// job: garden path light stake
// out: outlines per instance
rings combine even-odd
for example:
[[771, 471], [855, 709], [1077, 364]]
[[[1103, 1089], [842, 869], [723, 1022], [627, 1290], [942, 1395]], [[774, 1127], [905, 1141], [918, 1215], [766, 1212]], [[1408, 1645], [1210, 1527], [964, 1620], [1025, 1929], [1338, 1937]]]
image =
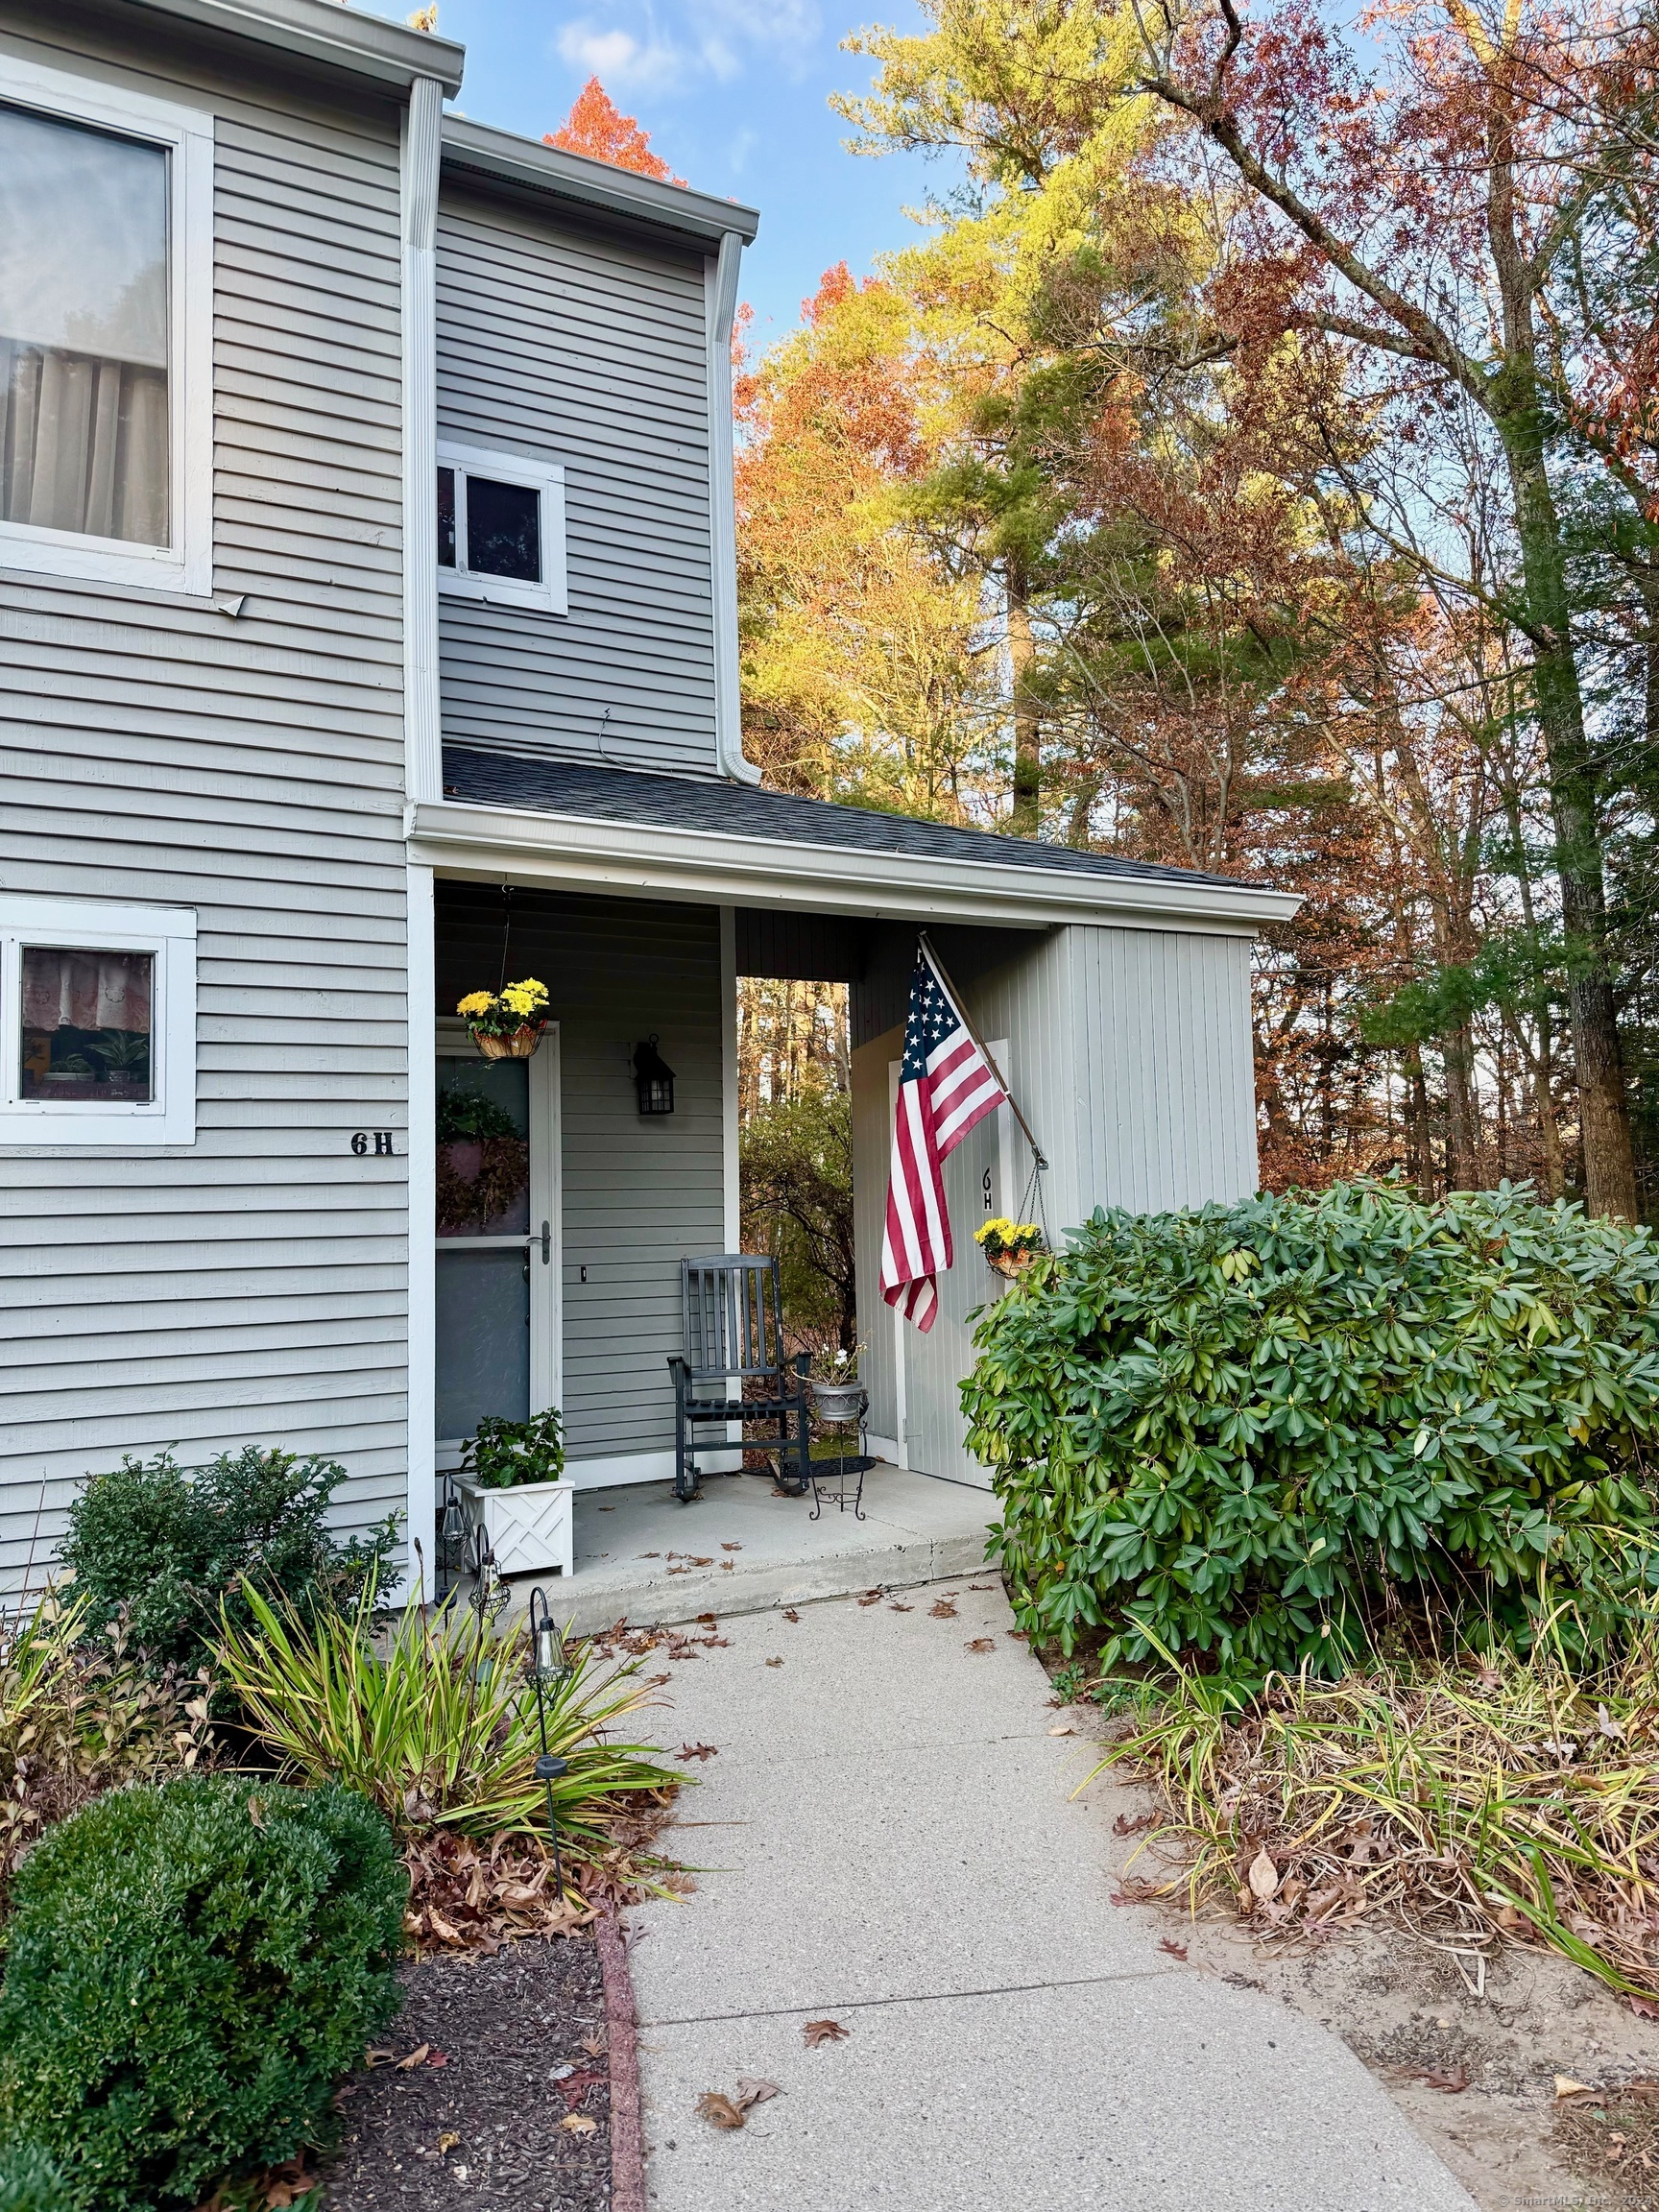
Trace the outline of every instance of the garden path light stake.
[[544, 1700], [547, 1684], [562, 1681], [568, 1672], [561, 1637], [551, 1616], [543, 1591], [539, 1586], [531, 1593], [529, 1612], [533, 1680], [535, 1684], [541, 1749], [535, 1764], [535, 1776], [543, 1783], [550, 1834], [554, 1852], [556, 1892], [562, 1901], [564, 1892], [558, 1830], [551, 1783], [567, 1772], [567, 1761], [548, 1753], [547, 1745]]

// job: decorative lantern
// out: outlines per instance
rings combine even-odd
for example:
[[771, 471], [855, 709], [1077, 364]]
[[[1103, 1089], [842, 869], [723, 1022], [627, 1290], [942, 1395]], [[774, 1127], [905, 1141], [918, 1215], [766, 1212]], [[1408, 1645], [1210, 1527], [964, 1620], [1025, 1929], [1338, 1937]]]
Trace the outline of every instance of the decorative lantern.
[[539, 1587], [531, 1592], [528, 1622], [531, 1651], [531, 1669], [536, 1696], [541, 1750], [534, 1767], [535, 1777], [542, 1782], [554, 1858], [556, 1894], [563, 1900], [564, 1892], [558, 1829], [551, 1783], [568, 1771], [567, 1760], [548, 1753], [545, 1716], [545, 1696], [556, 1692], [569, 1671], [561, 1636], [553, 1621], [543, 1591]]
[[673, 1114], [674, 1109], [674, 1071], [661, 1058], [657, 1049], [658, 1036], [654, 1034], [635, 1047], [633, 1061], [639, 1113], [642, 1117]]

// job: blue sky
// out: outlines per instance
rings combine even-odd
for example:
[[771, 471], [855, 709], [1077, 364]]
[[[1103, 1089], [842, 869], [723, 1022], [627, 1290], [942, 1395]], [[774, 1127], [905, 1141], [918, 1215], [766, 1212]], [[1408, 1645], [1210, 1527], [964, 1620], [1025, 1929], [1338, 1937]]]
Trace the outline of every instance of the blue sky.
[[918, 21], [913, 0], [877, 0], [870, 15], [840, 12], [856, 0], [441, 0], [440, 30], [468, 48], [460, 108], [476, 119], [534, 136], [557, 128], [589, 75], [597, 74], [620, 108], [637, 116], [675, 173], [702, 190], [745, 201], [762, 211], [759, 237], [745, 257], [742, 296], [756, 308], [755, 337], [764, 340], [791, 327], [823, 271], [844, 257], [860, 274], [877, 253], [917, 235], [903, 209], [947, 181], [941, 166], [909, 156], [855, 159], [841, 147], [847, 129], [826, 105], [830, 90], [864, 88], [870, 63], [837, 49], [845, 33], [871, 19], [910, 28]]

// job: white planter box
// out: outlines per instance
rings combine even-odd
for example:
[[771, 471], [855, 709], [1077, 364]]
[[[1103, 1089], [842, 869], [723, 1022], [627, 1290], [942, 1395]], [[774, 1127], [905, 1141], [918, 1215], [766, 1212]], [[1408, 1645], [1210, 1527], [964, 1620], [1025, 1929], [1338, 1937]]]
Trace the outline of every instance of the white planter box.
[[498, 1488], [480, 1486], [461, 1475], [454, 1480], [469, 1524], [484, 1528], [498, 1570], [504, 1576], [554, 1570], [567, 1576], [573, 1574], [573, 1503], [576, 1485], [568, 1480]]

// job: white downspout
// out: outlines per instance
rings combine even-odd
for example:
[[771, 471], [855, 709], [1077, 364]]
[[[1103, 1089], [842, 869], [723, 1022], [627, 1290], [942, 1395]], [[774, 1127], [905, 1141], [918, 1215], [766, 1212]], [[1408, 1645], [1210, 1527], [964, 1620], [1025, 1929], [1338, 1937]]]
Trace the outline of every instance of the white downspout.
[[717, 763], [723, 774], [749, 784], [760, 781], [760, 769], [744, 758], [742, 748], [733, 470], [734, 464], [731, 346], [736, 304], [742, 238], [734, 231], [722, 234], [718, 256], [706, 258], [707, 380], [709, 398], [709, 452]]
[[[436, 508], [436, 230], [444, 87], [433, 79], [414, 83], [403, 123], [401, 183], [402, 244], [403, 651], [406, 831], [419, 804], [443, 797], [438, 646]], [[401, 1596], [429, 1603], [435, 1596], [435, 1244], [434, 874], [430, 866], [406, 866], [407, 1194], [407, 1508], [408, 1568]], [[413, 1551], [421, 1541], [423, 1574]]]

